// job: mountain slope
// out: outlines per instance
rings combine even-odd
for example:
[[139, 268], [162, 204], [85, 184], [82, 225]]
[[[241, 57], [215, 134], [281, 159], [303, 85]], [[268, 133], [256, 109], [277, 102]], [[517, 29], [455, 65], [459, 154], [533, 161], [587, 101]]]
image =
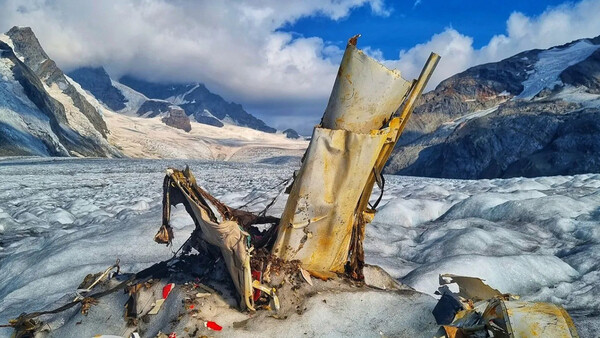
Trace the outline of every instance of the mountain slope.
[[114, 111], [118, 111], [126, 108], [125, 102], [128, 101], [120, 90], [113, 86], [112, 80], [106, 72], [103, 67], [83, 67], [68, 73], [70, 77], [81, 85], [81, 87], [87, 90], [93, 95], [101, 101], [109, 108]]
[[0, 138], [0, 155], [83, 156], [120, 156], [119, 152], [106, 141], [107, 127], [99, 112], [78, 92], [71, 82], [43, 50], [30, 28], [13, 27], [7, 34], [0, 36], [0, 69], [1, 73], [0, 124], [2, 131]]
[[600, 105], [600, 38], [579, 40], [546, 50], [530, 50], [498, 62], [473, 67], [442, 82], [435, 90], [424, 95], [407, 126], [406, 132], [386, 168], [386, 172], [408, 175], [455, 178], [487, 178], [525, 176], [566, 175], [600, 171]]
[[42, 93], [42, 86], [31, 71], [18, 60], [8, 45], [0, 40], [0, 76], [2, 82], [0, 86], [0, 156], [36, 155], [43, 156], [68, 156], [68, 151], [60, 142], [56, 134], [52, 131], [52, 125], [56, 128], [58, 124], [55, 120], [51, 120], [28, 96], [25, 91], [33, 98], [38, 97], [42, 102], [45, 97], [49, 105], [57, 104]]
[[[177, 119], [185, 119], [187, 115], [193, 120], [199, 123], [218, 127], [222, 127], [226, 124], [232, 124], [271, 133], [277, 132], [274, 128], [269, 127], [261, 120], [246, 112], [241, 105], [226, 101], [221, 97], [211, 92], [203, 84], [170, 84], [152, 83], [129, 76], [122, 77], [119, 82], [113, 81], [103, 67], [83, 67], [68, 73], [72, 78], [93, 95], [109, 109], [132, 116], [154, 117], [160, 115], [172, 120], [171, 114], [175, 115]], [[180, 117], [178, 108], [182, 108], [186, 115]]]
[[145, 95], [150, 98], [165, 100], [183, 108], [187, 115], [194, 118], [197, 122], [220, 127], [227, 123], [250, 128], [270, 133], [276, 132], [276, 129], [269, 127], [261, 120], [246, 112], [240, 104], [225, 101], [222, 97], [209, 91], [203, 84], [162, 84], [149, 82], [129, 76], [123, 76], [119, 82]]
[[67, 95], [66, 100], [71, 100], [73, 105], [89, 120], [95, 130], [105, 136], [107, 131], [106, 125], [98, 111], [77, 92], [73, 86], [67, 79], [62, 71], [57, 66], [54, 61], [49, 58], [39, 43], [32, 30], [28, 27], [20, 28], [14, 27], [5, 34], [10, 38], [13, 44], [15, 53], [37, 76], [45, 85], [49, 90], [57, 95]]

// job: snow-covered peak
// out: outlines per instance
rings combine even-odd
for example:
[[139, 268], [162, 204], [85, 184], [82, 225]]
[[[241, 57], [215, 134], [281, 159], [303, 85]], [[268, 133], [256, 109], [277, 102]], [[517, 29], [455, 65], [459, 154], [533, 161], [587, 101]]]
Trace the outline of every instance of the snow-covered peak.
[[111, 80], [113, 86], [118, 89], [125, 98], [126, 102], [124, 102], [126, 107], [119, 112], [125, 113], [130, 115], [135, 114], [144, 102], [149, 100], [149, 98], [137, 91], [114, 80]]
[[580, 40], [575, 43], [565, 47], [557, 47], [546, 50], [538, 54], [538, 60], [535, 64], [533, 70], [527, 79], [522, 83], [524, 88], [522, 92], [514, 98], [521, 99], [531, 99], [541, 91], [546, 88], [551, 90], [557, 85], [563, 84], [559, 79], [559, 75], [570, 66], [574, 65], [584, 60], [597, 50], [600, 46], [592, 43], [588, 40]]
[[8, 35], [4, 34], [0, 34], [0, 41], [4, 42], [5, 43], [12, 49], [14, 49], [14, 45], [12, 41]]
[[81, 156], [120, 156], [119, 152], [106, 141], [107, 127], [100, 113], [73, 84], [47, 55], [30, 28], [14, 27], [1, 38], [0, 45], [4, 51], [0, 55], [0, 61], [5, 67], [0, 84], [4, 92], [3, 98], [0, 102], [0, 123], [3, 127], [0, 153], [7, 155]]
[[172, 96], [165, 99], [170, 102], [171, 102], [176, 105], [182, 105], [180, 104], [190, 103], [190, 101], [186, 100], [186, 96], [191, 93], [199, 87], [199, 84], [195, 84], [195, 85], [190, 88], [190, 89], [183, 93], [175, 96]]

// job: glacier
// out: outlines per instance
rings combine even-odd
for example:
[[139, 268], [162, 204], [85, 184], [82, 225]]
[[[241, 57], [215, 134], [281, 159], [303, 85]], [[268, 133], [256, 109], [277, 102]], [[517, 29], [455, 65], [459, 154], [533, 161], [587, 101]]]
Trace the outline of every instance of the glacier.
[[[438, 179], [387, 175], [384, 195], [377, 216], [367, 228], [365, 243], [366, 263], [379, 265], [402, 283], [433, 297], [440, 273], [453, 273], [483, 278], [489, 285], [502, 291], [520, 294], [525, 300], [554, 302], [562, 305], [569, 311], [582, 337], [600, 335], [600, 202], [600, 174], [585, 174], [573, 176], [476, 180]], [[175, 235], [173, 248], [159, 245], [152, 240], [161, 222], [162, 184], [165, 168], [190, 166], [202, 186], [224, 202], [235, 207], [245, 205], [251, 211], [262, 210], [279, 192], [282, 182], [291, 176], [297, 166], [193, 160], [31, 158], [0, 159], [0, 315], [0, 325], [22, 313], [56, 307], [66, 294], [72, 294], [87, 274], [101, 271], [119, 259], [123, 272], [134, 272], [171, 257], [193, 230], [194, 223], [182, 207], [175, 209], [172, 219]], [[325, 318], [335, 318], [335, 312], [320, 302], [300, 318], [309, 326], [321, 325]], [[365, 305], [361, 311], [393, 311], [381, 296], [361, 297], [353, 301]], [[269, 212], [279, 216], [286, 202], [283, 193]], [[278, 321], [281, 331], [298, 323]], [[367, 335], [380, 335], [364, 322]], [[11, 330], [0, 329], [0, 336], [10, 336]], [[410, 311], [410, 303], [406, 305], [396, 311]]]

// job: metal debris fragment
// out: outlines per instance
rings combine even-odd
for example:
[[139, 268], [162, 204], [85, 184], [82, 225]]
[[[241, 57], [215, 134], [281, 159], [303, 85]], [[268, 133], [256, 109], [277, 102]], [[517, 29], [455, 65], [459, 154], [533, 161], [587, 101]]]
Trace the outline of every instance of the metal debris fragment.
[[[571, 318], [564, 308], [558, 305], [550, 303], [519, 301], [517, 296], [502, 293], [486, 284], [479, 278], [446, 274], [440, 276], [440, 287], [438, 291], [441, 297], [433, 312], [435, 318], [438, 324], [442, 326], [438, 337], [507, 337], [511, 338], [524, 337], [566, 337], [579, 338], [577, 331]], [[459, 292], [452, 292], [447, 285], [455, 282], [459, 288]]]
[[309, 285], [313, 286], [312, 278], [311, 277], [309, 272], [301, 268], [300, 269], [301, 274], [306, 281]]

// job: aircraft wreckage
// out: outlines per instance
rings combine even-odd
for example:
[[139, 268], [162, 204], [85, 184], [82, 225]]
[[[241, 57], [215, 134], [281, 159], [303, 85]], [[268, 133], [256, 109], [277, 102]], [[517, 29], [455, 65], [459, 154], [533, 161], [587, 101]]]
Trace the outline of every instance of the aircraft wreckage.
[[[363, 280], [364, 258], [363, 243], [366, 225], [373, 220], [381, 195], [371, 204], [371, 194], [376, 184], [383, 195], [384, 182], [382, 171], [413, 110], [440, 58], [432, 52], [417, 80], [406, 81], [397, 70], [390, 70], [355, 47], [359, 35], [349, 40], [326, 108], [320, 124], [315, 127], [301, 166], [286, 191], [289, 195], [281, 218], [266, 215], [266, 209], [258, 214], [227, 206], [200, 187], [190, 169], [168, 169], [163, 184], [163, 210], [162, 225], [155, 237], [155, 242], [170, 244], [174, 235], [170, 223], [171, 206], [183, 204], [197, 227], [186, 243], [188, 250], [194, 248], [204, 256], [223, 260], [236, 292], [240, 309], [250, 311], [268, 309], [275, 312], [287, 306], [285, 294], [290, 288], [277, 289], [284, 283], [274, 281], [281, 272], [298, 276], [312, 286], [312, 277], [334, 283], [342, 277], [360, 284]], [[440, 300], [433, 313], [440, 328], [439, 337], [526, 337], [536, 335], [578, 337], [572, 321], [564, 309], [553, 304], [522, 302], [489, 287], [475, 277], [441, 276]], [[82, 293], [74, 301], [54, 310], [23, 315], [11, 322], [17, 337], [25, 337], [41, 327], [34, 319], [42, 314], [55, 313], [81, 303], [81, 312], [86, 313], [99, 298], [119, 288], [126, 288], [130, 296], [126, 306], [126, 319], [138, 320], [139, 289], [151, 287], [152, 279], [168, 269], [166, 263], [140, 272], [104, 291], [91, 295], [91, 288], [106, 277], [117, 264], [101, 274], [91, 276], [89, 281], [79, 286]], [[163, 298], [155, 301], [147, 314], [158, 314], [173, 286], [169, 284], [163, 287]], [[446, 285], [451, 282], [458, 283], [460, 292], [452, 293]], [[219, 324], [207, 322], [206, 327], [220, 331]], [[268, 230], [260, 232], [255, 225], [261, 225]], [[212, 289], [204, 287], [199, 297]]]
[[170, 206], [183, 203], [200, 230], [196, 232], [199, 240], [218, 248], [223, 256], [240, 297], [240, 306], [254, 311], [253, 288], [264, 289], [260, 282], [252, 279], [251, 261], [252, 251], [266, 249], [273, 257], [288, 261], [299, 261], [302, 268], [312, 275], [325, 279], [332, 278], [341, 273], [346, 273], [356, 280], [363, 280], [362, 271], [364, 263], [363, 241], [366, 224], [373, 219], [376, 205], [369, 207], [368, 202], [375, 183], [383, 188], [382, 170], [412, 111], [439, 60], [439, 55], [431, 54], [418, 80], [408, 81], [403, 79], [398, 71], [388, 69], [356, 48], [357, 36], [350, 39], [342, 59], [329, 101], [321, 122], [314, 130], [300, 169], [294, 178], [281, 219], [271, 219], [273, 225], [266, 234], [256, 234], [251, 225], [266, 223], [265, 217], [226, 206], [199, 187], [190, 170], [168, 169], [164, 185], [163, 225], [154, 239], [160, 243], [169, 243], [172, 231], [168, 223]]

